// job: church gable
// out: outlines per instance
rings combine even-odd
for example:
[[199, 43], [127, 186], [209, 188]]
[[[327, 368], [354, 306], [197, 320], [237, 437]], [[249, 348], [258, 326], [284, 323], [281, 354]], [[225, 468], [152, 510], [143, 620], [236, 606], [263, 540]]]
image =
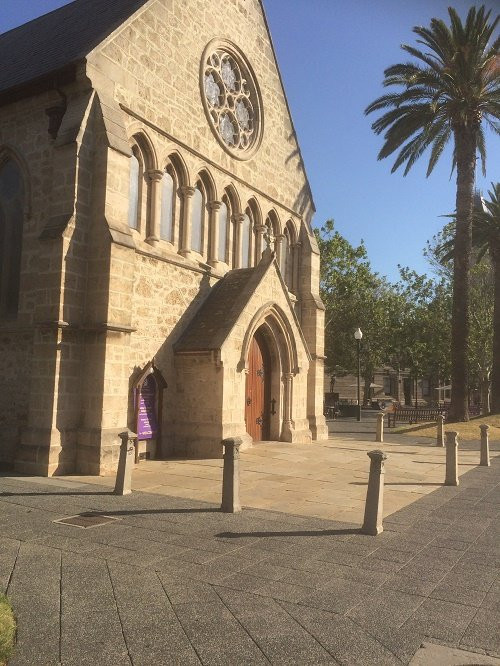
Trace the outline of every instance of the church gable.
[[130, 123], [140, 121], [152, 131], [172, 140], [202, 161], [233, 175], [254, 191], [262, 192], [271, 199], [309, 220], [313, 211], [313, 204], [261, 4], [256, 0], [249, 0], [245, 3], [223, 0], [202, 3], [192, 0], [176, 3], [171, 0], [159, 0], [145, 6], [88, 56], [88, 73], [96, 88], [107, 87], [125, 111]]

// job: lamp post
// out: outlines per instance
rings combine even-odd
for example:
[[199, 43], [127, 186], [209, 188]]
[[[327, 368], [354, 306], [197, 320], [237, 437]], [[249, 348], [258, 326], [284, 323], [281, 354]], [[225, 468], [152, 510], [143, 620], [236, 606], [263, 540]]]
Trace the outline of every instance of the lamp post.
[[354, 333], [354, 337], [357, 343], [357, 363], [358, 367], [357, 382], [357, 394], [358, 406], [357, 421], [361, 421], [361, 403], [360, 380], [360, 342], [363, 335], [361, 329], [358, 327]]

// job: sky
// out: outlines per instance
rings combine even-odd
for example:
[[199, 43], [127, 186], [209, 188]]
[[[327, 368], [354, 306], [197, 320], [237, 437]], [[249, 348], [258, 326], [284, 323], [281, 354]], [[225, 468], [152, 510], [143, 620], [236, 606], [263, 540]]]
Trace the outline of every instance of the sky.
[[[428, 26], [432, 17], [447, 19], [447, 8], [452, 0], [263, 0], [288, 100], [316, 207], [314, 225], [319, 227], [328, 219], [334, 219], [337, 230], [355, 246], [364, 239], [373, 269], [392, 280], [398, 280], [398, 263], [422, 273], [429, 271], [422, 251], [427, 240], [439, 231], [447, 220], [440, 216], [454, 212], [456, 185], [454, 173], [450, 179], [451, 151], [445, 153], [429, 178], [425, 176], [427, 161], [425, 154], [405, 178], [399, 171], [391, 175], [392, 159], [377, 161], [377, 155], [382, 145], [382, 137], [374, 134], [370, 127], [377, 115], [365, 117], [363, 111], [369, 103], [384, 93], [382, 85], [384, 68], [409, 59], [400, 48], [401, 43], [416, 45], [412, 27], [418, 25]], [[0, 0], [0, 33], [65, 4], [68, 0]], [[486, 178], [477, 170], [477, 186], [486, 194], [491, 182], [500, 178], [500, 141], [489, 132], [487, 138], [488, 157]], [[471, 4], [478, 6], [484, 3], [462, 0], [454, 0], [453, 5], [464, 18]], [[496, 0], [484, 0], [487, 8], [499, 11]]]

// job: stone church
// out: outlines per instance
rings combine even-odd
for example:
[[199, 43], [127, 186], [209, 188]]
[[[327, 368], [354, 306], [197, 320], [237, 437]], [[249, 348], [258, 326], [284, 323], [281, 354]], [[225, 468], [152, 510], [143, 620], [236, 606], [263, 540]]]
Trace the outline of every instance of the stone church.
[[137, 432], [139, 457], [221, 457], [223, 437], [240, 436], [246, 448], [266, 439], [305, 443], [327, 437], [323, 414], [324, 310], [319, 294], [319, 252], [310, 226], [314, 207], [261, 0], [78, 0], [0, 36], [0, 364], [3, 382], [0, 397], [0, 462], [18, 471], [37, 475], [110, 473], [116, 468], [122, 430]]

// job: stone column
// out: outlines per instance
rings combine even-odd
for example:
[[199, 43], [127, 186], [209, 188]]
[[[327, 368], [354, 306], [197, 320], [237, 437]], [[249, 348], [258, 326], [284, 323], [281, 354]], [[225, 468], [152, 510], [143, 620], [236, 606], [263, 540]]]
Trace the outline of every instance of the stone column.
[[445, 433], [446, 437], [446, 470], [445, 485], [454, 486], [459, 486], [458, 473], [458, 439], [457, 441], [458, 432], [454, 431], [448, 431]]
[[209, 225], [210, 233], [209, 237], [208, 260], [208, 264], [214, 268], [217, 268], [219, 261], [219, 213], [222, 203], [221, 201], [210, 201], [207, 206], [209, 213]]
[[289, 437], [291, 442], [292, 430], [292, 389], [293, 373], [284, 373], [282, 377], [283, 383], [283, 422], [281, 435], [286, 442]]
[[481, 424], [480, 427], [481, 436], [480, 453], [480, 466], [490, 466], [489, 445], [489, 436], [488, 432], [490, 426], [486, 424]]
[[239, 496], [240, 475], [239, 470], [240, 448], [242, 441], [240, 437], [223, 439], [222, 443], [224, 448], [223, 477], [222, 498], [221, 511], [229, 513], [234, 513], [241, 512], [241, 506]]
[[367, 453], [370, 459], [370, 468], [365, 508], [364, 520], [362, 528], [362, 532], [369, 535], [377, 535], [383, 531], [383, 504], [384, 482], [384, 462], [387, 458], [386, 454], [379, 450], [373, 450]]
[[232, 216], [233, 226], [234, 231], [233, 234], [233, 249], [234, 263], [233, 268], [240, 268], [242, 263], [242, 253], [241, 232], [241, 228], [244, 217], [244, 213], [239, 213]]
[[114, 494], [121, 495], [131, 494], [131, 475], [135, 457], [134, 452], [135, 454], [134, 439], [138, 436], [128, 430], [118, 434], [122, 441], [120, 449], [118, 468], [114, 492]]
[[164, 172], [161, 170], [153, 170], [148, 170], [147, 175], [150, 181], [151, 192], [150, 193], [150, 199], [149, 222], [148, 235], [146, 238], [146, 242], [153, 246], [157, 245], [160, 239], [161, 204], [161, 182]]
[[384, 413], [378, 413], [377, 416], [376, 440], [376, 442], [381, 443], [384, 441]]
[[190, 258], [192, 254], [191, 247], [191, 224], [192, 198], [195, 192], [195, 188], [190, 186], [184, 186], [180, 188], [180, 194], [183, 200], [182, 213], [182, 230], [181, 237], [179, 241], [180, 246], [179, 253], [186, 258]]
[[444, 417], [441, 413], [437, 418], [437, 435], [436, 446], [440, 447], [444, 447], [445, 446], [444, 437]]

